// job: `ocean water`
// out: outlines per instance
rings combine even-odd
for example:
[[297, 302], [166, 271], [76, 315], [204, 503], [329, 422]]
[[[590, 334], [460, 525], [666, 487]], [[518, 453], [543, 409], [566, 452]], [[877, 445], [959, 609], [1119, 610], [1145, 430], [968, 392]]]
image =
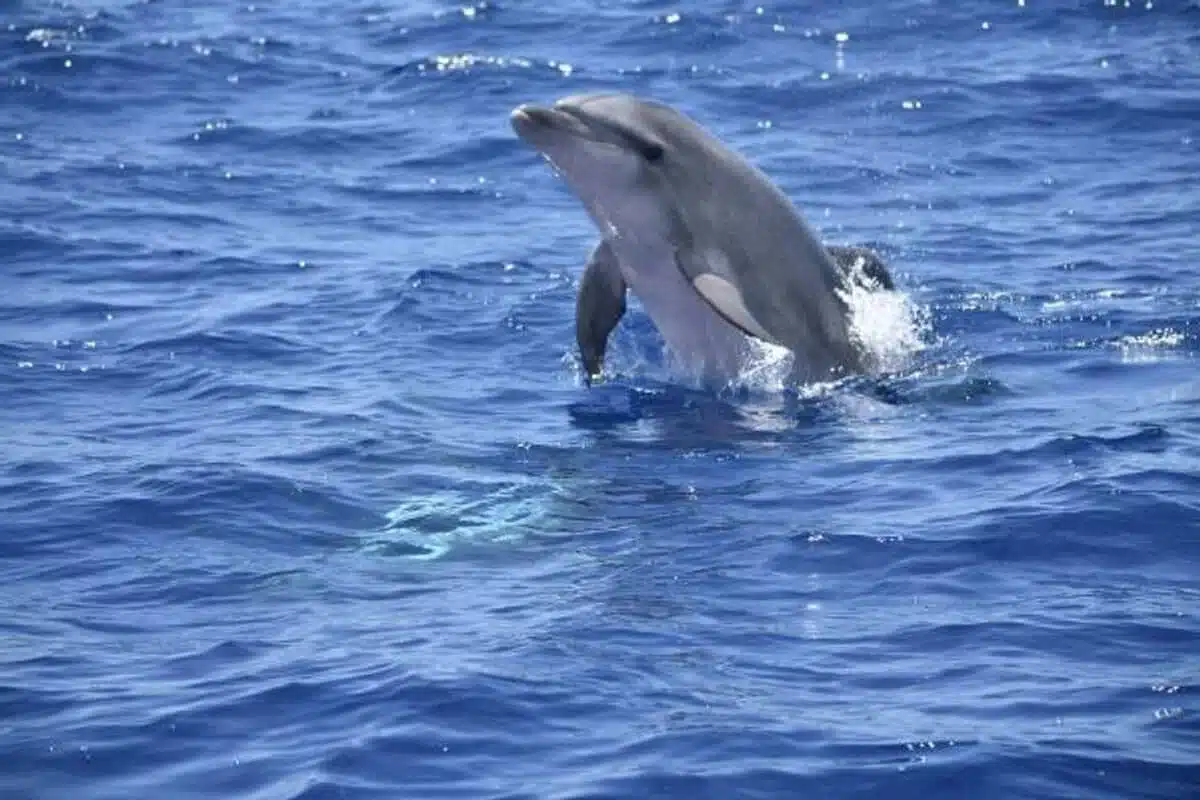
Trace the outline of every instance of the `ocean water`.
[[[2, 0], [0, 29], [0, 798], [137, 798], [1188, 798], [1200, 789], [1200, 4], [1167, 0], [739, 2], [418, 2]], [[784, 386], [769, 353], [727, 392], [689, 385], [674, 372], [653, 326], [635, 305], [614, 336], [610, 381], [585, 388], [574, 352], [574, 290], [595, 233], [576, 200], [507, 126], [513, 106], [602, 89], [653, 95], [691, 114], [773, 176], [828, 241], [876, 246], [895, 272], [899, 292], [856, 300], [860, 333], [886, 361], [885, 373], [821, 386]]]

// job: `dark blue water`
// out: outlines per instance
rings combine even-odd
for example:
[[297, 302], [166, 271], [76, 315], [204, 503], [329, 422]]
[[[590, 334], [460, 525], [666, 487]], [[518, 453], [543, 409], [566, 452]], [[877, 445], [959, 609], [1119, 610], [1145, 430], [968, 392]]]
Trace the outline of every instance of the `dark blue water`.
[[[1200, 786], [1200, 11], [1195, 2], [1105, 0], [829, 3], [489, 2], [41, 2], [0, 3], [0, 797], [11, 798], [1187, 798]], [[904, 296], [865, 315], [875, 343], [893, 359], [886, 376], [795, 390], [756, 374], [736, 392], [708, 392], [675, 379], [652, 324], [635, 307], [616, 333], [610, 382], [586, 390], [573, 353], [575, 281], [596, 235], [577, 202], [507, 126], [512, 106], [609, 88], [652, 95], [684, 109], [767, 170], [830, 241], [873, 244], [888, 258]]]

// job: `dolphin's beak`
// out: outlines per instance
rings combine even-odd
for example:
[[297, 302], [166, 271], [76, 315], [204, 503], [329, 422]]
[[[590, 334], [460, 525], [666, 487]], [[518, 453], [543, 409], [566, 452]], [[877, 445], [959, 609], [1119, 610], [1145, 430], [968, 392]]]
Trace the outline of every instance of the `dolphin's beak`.
[[527, 139], [539, 133], [559, 127], [558, 119], [561, 115], [552, 109], [529, 104], [524, 104], [514, 109], [510, 115], [510, 123], [516, 133], [522, 138]]
[[552, 107], [539, 106], [531, 104], [524, 104], [514, 109], [510, 115], [510, 123], [517, 134], [523, 139], [536, 143], [538, 137], [551, 133], [569, 134], [587, 139], [595, 138], [586, 120], [582, 119], [573, 107], [560, 103]]
[[522, 104], [511, 112], [510, 118], [514, 126], [520, 125], [539, 124], [546, 125], [551, 124], [556, 114], [553, 109], [531, 104]]

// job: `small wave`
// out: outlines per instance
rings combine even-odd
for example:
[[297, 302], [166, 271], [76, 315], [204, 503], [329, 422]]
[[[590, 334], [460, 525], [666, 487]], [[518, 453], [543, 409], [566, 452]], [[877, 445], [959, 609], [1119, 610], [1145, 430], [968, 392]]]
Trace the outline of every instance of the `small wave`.
[[1187, 337], [1185, 333], [1173, 328], [1160, 328], [1141, 334], [1124, 336], [1112, 343], [1120, 352], [1122, 361], [1126, 363], [1148, 363], [1160, 361], [1173, 353], [1181, 353], [1185, 348]]
[[368, 150], [394, 141], [387, 131], [355, 130], [344, 125], [336, 126], [313, 124], [285, 127], [280, 129], [243, 123], [226, 117], [217, 117], [200, 122], [192, 132], [174, 138], [175, 144], [225, 146], [238, 150], [271, 154], [292, 153], [297, 155], [322, 154], [338, 151]]
[[409, 74], [432, 75], [458, 73], [471, 73], [485, 71], [506, 73], [516, 70], [570, 77], [578, 68], [566, 61], [533, 59], [517, 56], [499, 56], [467, 52], [435, 54], [413, 60], [391, 68], [388, 72], [389, 76], [400, 76]]
[[171, 337], [140, 341], [125, 348], [127, 352], [169, 352], [175, 357], [211, 358], [227, 363], [264, 361], [300, 363], [315, 353], [313, 345], [284, 335], [265, 331], [231, 329], [222, 331], [194, 331]]

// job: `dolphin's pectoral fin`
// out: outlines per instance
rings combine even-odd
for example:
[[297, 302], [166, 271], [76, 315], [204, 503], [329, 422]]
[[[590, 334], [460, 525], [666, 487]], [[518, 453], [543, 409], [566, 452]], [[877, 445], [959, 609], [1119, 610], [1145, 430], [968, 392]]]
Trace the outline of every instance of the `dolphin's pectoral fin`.
[[732, 283], [712, 273], [704, 273], [693, 279], [692, 285], [714, 310], [729, 322], [747, 334], [768, 342], [775, 342], [774, 338], [762, 328], [746, 307], [740, 292]]
[[873, 250], [863, 247], [827, 245], [826, 249], [835, 262], [847, 277], [853, 279], [861, 277], [873, 284], [870, 288], [879, 288], [887, 290], [894, 290], [895, 286], [890, 274], [881, 257]]
[[746, 334], [770, 343], [777, 343], [777, 339], [768, 333], [748, 309], [742, 294], [724, 267], [724, 258], [718, 255], [712, 258], [697, 259], [691, 251], [681, 250], [676, 252], [676, 263], [696, 291], [717, 314]]
[[626, 285], [616, 258], [607, 242], [603, 240], [592, 252], [581, 277], [576, 308], [576, 334], [578, 347], [585, 371], [585, 380], [589, 383], [600, 376], [609, 336], [626, 310]]

